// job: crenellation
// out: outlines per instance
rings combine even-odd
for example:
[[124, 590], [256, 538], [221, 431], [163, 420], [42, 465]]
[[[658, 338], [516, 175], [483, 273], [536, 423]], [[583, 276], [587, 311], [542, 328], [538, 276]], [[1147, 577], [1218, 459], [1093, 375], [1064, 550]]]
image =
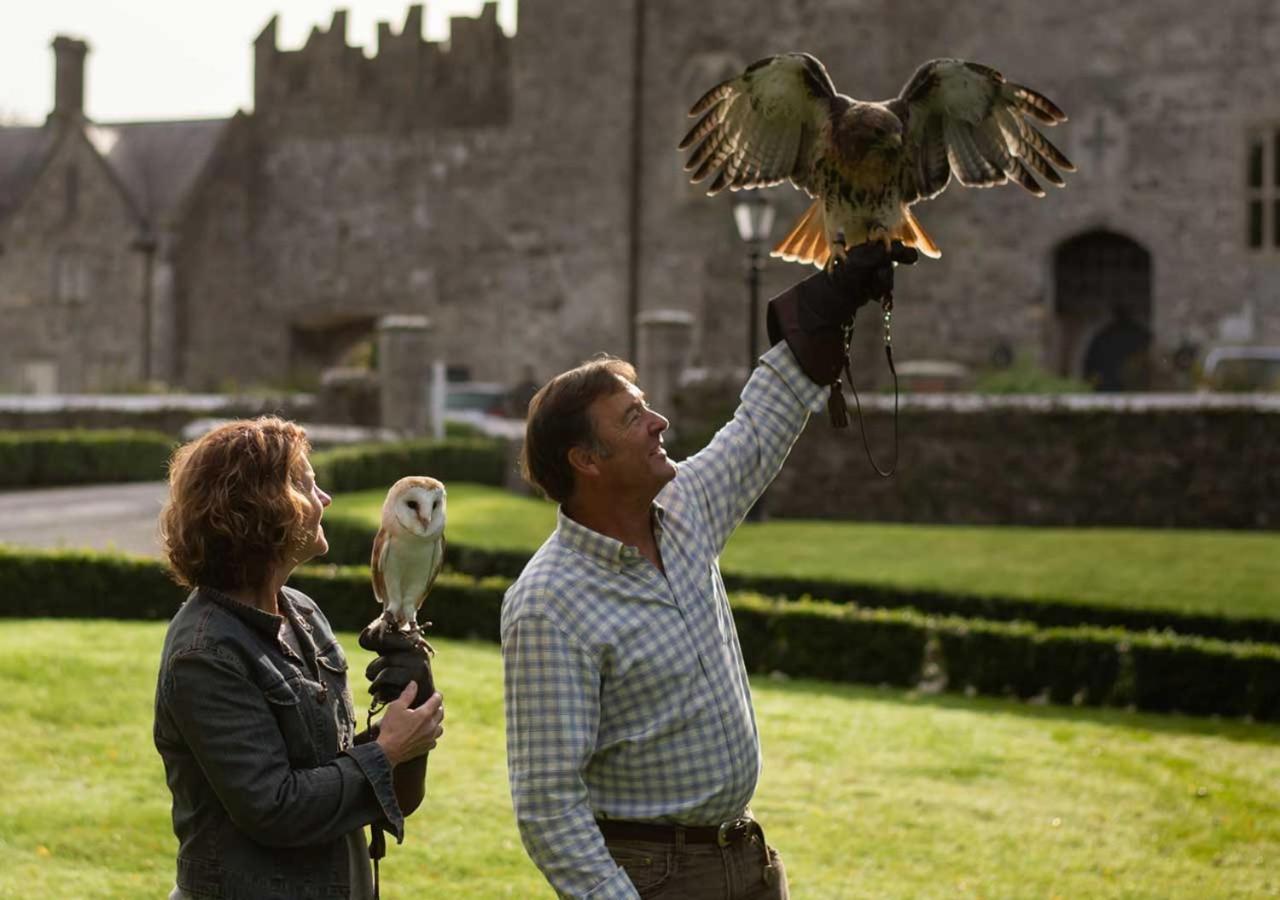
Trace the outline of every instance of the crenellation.
[[336, 132], [398, 132], [434, 127], [477, 127], [503, 125], [509, 120], [511, 105], [510, 40], [498, 25], [495, 4], [488, 4], [480, 19], [453, 18], [451, 39], [446, 45], [422, 38], [423, 6], [412, 5], [398, 34], [389, 22], [378, 22], [376, 54], [367, 58], [362, 48], [347, 44], [347, 11], [336, 11], [327, 30], [316, 26], [300, 50], [280, 50], [276, 44], [276, 22], [274, 17], [255, 42], [255, 113], [273, 126], [305, 133], [326, 134]]

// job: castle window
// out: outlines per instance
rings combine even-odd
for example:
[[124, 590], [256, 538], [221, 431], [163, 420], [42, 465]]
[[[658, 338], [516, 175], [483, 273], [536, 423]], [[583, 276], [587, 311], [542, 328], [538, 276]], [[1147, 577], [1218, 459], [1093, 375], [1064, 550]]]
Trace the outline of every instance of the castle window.
[[1246, 215], [1245, 228], [1247, 245], [1251, 250], [1266, 251], [1280, 250], [1280, 127], [1254, 130], [1248, 140], [1246, 163]]
[[65, 171], [64, 215], [67, 220], [73, 219], [78, 212], [79, 194], [79, 177], [78, 168], [74, 165], [70, 165]]
[[53, 295], [56, 300], [62, 302], [80, 302], [88, 299], [89, 289], [89, 274], [87, 260], [83, 252], [75, 249], [65, 249], [58, 252], [54, 258], [53, 277]]

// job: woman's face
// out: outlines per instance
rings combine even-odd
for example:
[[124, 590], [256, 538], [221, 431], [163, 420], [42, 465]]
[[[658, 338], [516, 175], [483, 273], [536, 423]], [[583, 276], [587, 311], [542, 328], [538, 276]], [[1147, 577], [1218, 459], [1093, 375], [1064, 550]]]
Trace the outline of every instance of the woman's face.
[[295, 486], [307, 499], [307, 513], [303, 523], [298, 556], [294, 561], [295, 565], [325, 554], [328, 549], [328, 544], [321, 521], [324, 508], [330, 505], [331, 497], [318, 487], [315, 481], [315, 473], [309, 462], [304, 460], [304, 469], [302, 478]]

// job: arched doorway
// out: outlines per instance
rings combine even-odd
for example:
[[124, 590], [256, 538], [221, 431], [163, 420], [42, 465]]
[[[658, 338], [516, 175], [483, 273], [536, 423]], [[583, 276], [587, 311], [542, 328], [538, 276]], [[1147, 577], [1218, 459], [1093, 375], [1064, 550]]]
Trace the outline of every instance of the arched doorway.
[[1151, 335], [1152, 290], [1151, 257], [1146, 249], [1126, 236], [1104, 230], [1094, 230], [1067, 240], [1058, 247], [1054, 259], [1056, 346], [1057, 368], [1061, 374], [1085, 378], [1102, 391], [1145, 390], [1149, 385], [1149, 354]]

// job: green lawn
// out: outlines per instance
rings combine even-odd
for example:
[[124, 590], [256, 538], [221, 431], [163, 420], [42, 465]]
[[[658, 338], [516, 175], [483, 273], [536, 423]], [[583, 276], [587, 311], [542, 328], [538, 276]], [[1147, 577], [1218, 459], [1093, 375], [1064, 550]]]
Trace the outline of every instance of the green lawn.
[[[894, 587], [1033, 600], [1058, 600], [1126, 607], [1280, 619], [1280, 537], [1274, 533], [1211, 531], [932, 526], [782, 520], [741, 525], [726, 549], [721, 563], [725, 572], [832, 579]], [[555, 526], [555, 508], [549, 503], [478, 485], [450, 484], [447, 537], [458, 542], [488, 548], [535, 550]], [[331, 511], [365, 517], [376, 532], [384, 491], [371, 491], [338, 496]]]
[[[761, 679], [754, 685], [767, 767], [753, 808], [785, 858], [795, 898], [930, 897], [1051, 898], [1280, 896], [1280, 728], [1196, 719], [1030, 706], [994, 700], [920, 696], [900, 691]], [[162, 898], [171, 883], [175, 843], [168, 822], [169, 799], [150, 734], [153, 680], [164, 628], [161, 623], [6, 621], [0, 628], [0, 718], [7, 730], [0, 764], [0, 897]], [[448, 697], [447, 734], [431, 762], [427, 804], [410, 822], [405, 846], [392, 846], [383, 870], [386, 899], [429, 898], [548, 897], [550, 892], [523, 855], [510, 812], [505, 779], [499, 653], [494, 645], [437, 639], [436, 678]], [[367, 656], [344, 634], [354, 673], [362, 670]]]

